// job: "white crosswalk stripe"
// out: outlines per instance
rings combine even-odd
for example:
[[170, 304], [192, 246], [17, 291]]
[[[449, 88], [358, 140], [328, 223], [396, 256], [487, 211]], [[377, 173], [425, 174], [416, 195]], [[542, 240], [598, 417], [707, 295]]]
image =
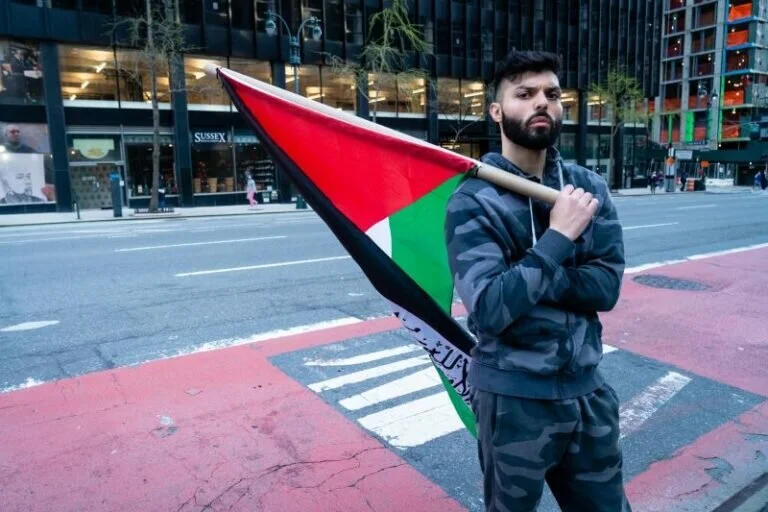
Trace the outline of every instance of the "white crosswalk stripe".
[[[414, 357], [404, 357], [424, 349], [415, 344], [407, 344], [342, 358], [308, 359], [302, 364], [309, 368], [349, 368], [371, 366], [364, 369], [309, 384], [309, 388], [318, 393], [356, 388], [368, 382], [400, 372], [411, 370], [407, 375], [401, 376], [338, 400], [339, 406], [346, 410], [364, 414], [356, 419], [360, 425], [388, 442], [391, 446], [401, 449], [416, 447], [464, 428], [447, 395], [442, 388], [440, 377], [425, 354]], [[628, 433], [642, 425], [654, 412], [684, 386], [683, 379], [691, 380], [679, 374], [673, 374], [678, 377], [666, 377], [648, 388], [631, 402], [632, 406], [622, 408], [622, 431]], [[617, 352], [618, 348], [605, 344], [602, 351], [605, 355]], [[425, 396], [423, 392], [432, 389], [440, 389], [437, 393]], [[396, 400], [414, 394], [419, 396], [408, 401]], [[388, 402], [394, 402], [393, 406], [380, 408]], [[395, 362], [390, 361], [396, 357], [403, 357]], [[365, 412], [371, 409], [379, 409], [374, 412]], [[374, 366], [370, 363], [382, 363]]]

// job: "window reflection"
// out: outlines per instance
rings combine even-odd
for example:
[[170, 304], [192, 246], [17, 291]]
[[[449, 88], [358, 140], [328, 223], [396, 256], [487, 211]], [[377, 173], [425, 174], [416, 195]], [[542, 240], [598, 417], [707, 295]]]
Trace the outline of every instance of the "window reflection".
[[[151, 104], [152, 98], [151, 71], [148, 56], [141, 51], [118, 49], [117, 53], [117, 73], [119, 82], [121, 106], [130, 108], [145, 107]], [[158, 101], [168, 108], [170, 101], [170, 91], [169, 70], [167, 60], [161, 56], [156, 59], [157, 80], [157, 95]]]
[[59, 45], [59, 56], [61, 83], [61, 94], [64, 101], [79, 104], [86, 102], [118, 102], [117, 73], [113, 50], [108, 48], [90, 48]]
[[210, 75], [205, 72], [205, 64], [223, 67], [227, 67], [226, 59], [212, 59], [200, 56], [188, 55], [184, 59], [184, 64], [188, 103], [191, 110], [229, 110], [229, 99], [215, 76]]

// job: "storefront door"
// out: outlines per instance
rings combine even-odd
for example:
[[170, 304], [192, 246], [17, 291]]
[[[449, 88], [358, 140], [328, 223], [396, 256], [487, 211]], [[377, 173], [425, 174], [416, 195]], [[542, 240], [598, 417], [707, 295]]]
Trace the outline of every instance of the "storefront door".
[[112, 201], [110, 175], [119, 169], [115, 164], [98, 164], [90, 166], [74, 166], [70, 167], [70, 175], [73, 191], [73, 200], [77, 201], [80, 209], [112, 209]]

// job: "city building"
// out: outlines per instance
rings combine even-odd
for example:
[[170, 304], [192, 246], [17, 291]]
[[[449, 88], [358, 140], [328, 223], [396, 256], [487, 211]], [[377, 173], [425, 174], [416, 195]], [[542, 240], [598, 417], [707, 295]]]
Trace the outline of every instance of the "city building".
[[[312, 15], [320, 19], [319, 30], [307, 23], [299, 38], [298, 91], [304, 96], [365, 117], [377, 116], [375, 121], [474, 157], [498, 146], [497, 127], [486, 120], [486, 87], [498, 62], [513, 48], [547, 50], [562, 56], [565, 118], [560, 147], [564, 157], [606, 175], [613, 170], [608, 158], [611, 134], [606, 107], [588, 92], [591, 84], [604, 79], [609, 67], [619, 65], [634, 75], [649, 98], [658, 94], [663, 0], [409, 0], [410, 14], [434, 49], [433, 54], [413, 61], [425, 71], [427, 78], [406, 83], [389, 80], [375, 92], [357, 84], [353, 75], [329, 64], [331, 55], [353, 62], [366, 42], [370, 17], [388, 4], [379, 0], [196, 0], [174, 1], [150, 0], [183, 23], [188, 52], [182, 58], [162, 63], [157, 83], [161, 125], [159, 159], [168, 204], [189, 206], [245, 203], [245, 172], [253, 171], [262, 201], [295, 201], [295, 192], [214, 80], [203, 72], [206, 63], [221, 65], [291, 90], [296, 86], [291, 61], [291, 37]], [[80, 208], [111, 208], [110, 176], [117, 172], [124, 183], [124, 202], [134, 208], [148, 205], [153, 153], [150, 67], [137, 49], [117, 43], [126, 39], [114, 19], [145, 12], [146, 0], [0, 0], [0, 178], [0, 213], [71, 210], [75, 200]], [[613, 186], [643, 185], [650, 156], [646, 126], [632, 125], [616, 133], [617, 163]], [[317, 158], [323, 158], [323, 148], [317, 147]]]
[[673, 150], [678, 174], [707, 178], [721, 184], [752, 185], [755, 172], [768, 165], [768, 0], [664, 0], [662, 62], [659, 99], [656, 110], [659, 114], [653, 139]]

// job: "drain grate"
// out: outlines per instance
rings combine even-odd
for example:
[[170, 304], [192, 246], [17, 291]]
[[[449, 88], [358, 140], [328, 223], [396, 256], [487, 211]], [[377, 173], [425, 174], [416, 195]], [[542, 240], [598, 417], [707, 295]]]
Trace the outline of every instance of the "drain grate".
[[709, 285], [701, 282], [689, 280], [670, 277], [662, 275], [645, 274], [634, 277], [633, 281], [639, 284], [651, 287], [665, 289], [689, 291], [705, 291], [711, 288]]

